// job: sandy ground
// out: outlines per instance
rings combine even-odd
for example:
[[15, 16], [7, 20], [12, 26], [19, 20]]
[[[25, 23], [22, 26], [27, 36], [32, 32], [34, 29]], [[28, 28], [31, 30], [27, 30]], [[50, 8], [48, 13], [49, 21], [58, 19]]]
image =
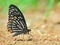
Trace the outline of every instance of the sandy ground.
[[[22, 34], [18, 36], [14, 37], [10, 36], [13, 34], [10, 34], [7, 30], [7, 22], [8, 16], [4, 15], [1, 15], [0, 18], [0, 45], [60, 45], [60, 12], [59, 14], [58, 10], [51, 11], [50, 15], [47, 19], [44, 17], [44, 13], [38, 10], [37, 11], [33, 10], [32, 11], [30, 10], [26, 12], [25, 11], [24, 15], [29, 29], [31, 29], [31, 33], [30, 31], [29, 36], [28, 34], [24, 35]], [[29, 42], [28, 39], [31, 39]], [[16, 40], [13, 39], [17, 38], [16, 39]], [[23, 41], [22, 42], [22, 40], [23, 40]]]

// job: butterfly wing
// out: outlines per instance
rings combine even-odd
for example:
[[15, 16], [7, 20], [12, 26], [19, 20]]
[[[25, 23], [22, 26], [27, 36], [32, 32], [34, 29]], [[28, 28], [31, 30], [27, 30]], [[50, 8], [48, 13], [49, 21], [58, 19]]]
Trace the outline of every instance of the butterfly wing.
[[8, 30], [12, 30], [12, 32], [15, 32], [24, 33], [28, 32], [27, 26], [25, 20], [24, 16], [23, 15], [19, 9], [14, 5], [10, 5], [9, 9], [9, 13], [8, 26]]

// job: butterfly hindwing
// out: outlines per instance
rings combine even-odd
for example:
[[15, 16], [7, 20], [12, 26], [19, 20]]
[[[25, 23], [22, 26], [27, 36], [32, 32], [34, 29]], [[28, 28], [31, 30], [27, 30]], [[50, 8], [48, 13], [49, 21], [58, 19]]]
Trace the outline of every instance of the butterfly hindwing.
[[12, 30], [14, 32], [24, 33], [22, 32], [27, 31], [27, 27], [24, 16], [23, 15], [19, 9], [14, 5], [10, 5], [9, 8], [9, 13], [8, 26], [8, 31], [9, 29]]

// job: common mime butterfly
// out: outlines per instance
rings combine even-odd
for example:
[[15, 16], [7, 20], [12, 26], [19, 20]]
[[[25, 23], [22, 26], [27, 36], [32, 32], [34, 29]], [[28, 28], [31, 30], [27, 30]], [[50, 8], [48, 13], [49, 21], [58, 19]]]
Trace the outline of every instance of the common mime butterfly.
[[30, 30], [27, 28], [27, 23], [26, 25], [25, 19], [21, 11], [14, 5], [10, 5], [9, 7], [9, 11], [8, 14], [9, 12], [8, 17], [8, 26], [7, 24], [8, 31], [9, 31], [16, 34], [12, 35], [15, 36], [22, 34], [26, 34], [29, 33]]

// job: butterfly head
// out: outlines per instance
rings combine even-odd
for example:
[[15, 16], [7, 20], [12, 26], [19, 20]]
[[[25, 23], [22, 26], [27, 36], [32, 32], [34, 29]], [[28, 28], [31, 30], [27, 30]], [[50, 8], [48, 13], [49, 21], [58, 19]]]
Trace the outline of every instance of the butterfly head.
[[26, 33], [30, 34], [29, 33], [31, 30], [32, 29], [28, 29], [24, 31], [24, 34], [28, 34]]

